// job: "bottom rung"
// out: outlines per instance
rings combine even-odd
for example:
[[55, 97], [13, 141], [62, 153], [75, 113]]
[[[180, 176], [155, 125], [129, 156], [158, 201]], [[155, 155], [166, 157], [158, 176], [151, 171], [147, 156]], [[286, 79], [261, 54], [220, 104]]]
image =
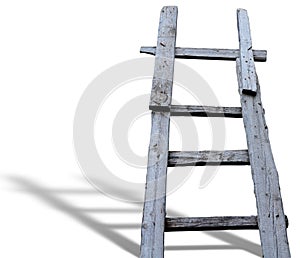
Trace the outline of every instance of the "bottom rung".
[[[197, 231], [230, 230], [240, 230], [242, 229], [247, 230], [258, 229], [257, 216], [228, 216], [224, 217], [183, 217], [165, 218], [165, 232], [178, 231]], [[288, 221], [286, 216], [286, 226], [288, 226]]]

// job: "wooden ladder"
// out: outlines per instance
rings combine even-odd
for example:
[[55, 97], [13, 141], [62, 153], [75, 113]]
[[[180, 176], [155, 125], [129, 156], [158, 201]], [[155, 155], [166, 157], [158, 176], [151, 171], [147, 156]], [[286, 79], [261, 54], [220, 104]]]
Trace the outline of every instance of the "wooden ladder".
[[[254, 61], [266, 61], [266, 51], [252, 49], [249, 21], [247, 11], [243, 9], [237, 9], [237, 19], [239, 39], [239, 49], [222, 49], [176, 48], [177, 17], [178, 11], [176, 6], [166, 6], [161, 9], [157, 43], [157, 47], [142, 47], [140, 52], [155, 55], [155, 64], [150, 103], [149, 107], [152, 112], [152, 122], [148, 161], [143, 218], [141, 232], [141, 241], [140, 258], [164, 258], [164, 232], [177, 231], [229, 230], [244, 229], [259, 229], [263, 258], [289, 258], [290, 254], [286, 230], [288, 222], [283, 210], [283, 206], [280, 191], [278, 175], [273, 158], [260, 93], [260, 88], [255, 68]], [[167, 166], [190, 166], [192, 165], [251, 165], [258, 216], [237, 217], [166, 217], [166, 188]], [[182, 106], [171, 105], [174, 68], [174, 58], [221, 60], [236, 61], [238, 83], [241, 103], [241, 107]], [[227, 117], [243, 118], [247, 141], [248, 150], [224, 151], [209, 151], [169, 152], [169, 127], [171, 115], [182, 116], [216, 117], [220, 116]]]

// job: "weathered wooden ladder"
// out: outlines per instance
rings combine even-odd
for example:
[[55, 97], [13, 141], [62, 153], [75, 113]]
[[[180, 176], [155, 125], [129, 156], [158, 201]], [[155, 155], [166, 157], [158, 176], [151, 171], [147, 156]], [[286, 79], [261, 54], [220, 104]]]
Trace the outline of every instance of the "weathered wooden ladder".
[[[255, 68], [254, 61], [266, 61], [266, 51], [260, 50], [252, 50], [252, 45], [247, 10], [237, 9], [237, 17], [239, 40], [239, 49], [214, 49], [180, 48], [175, 47], [177, 26], [177, 6], [165, 6], [161, 11], [157, 47], [142, 47], [140, 52], [155, 55], [155, 64], [150, 103], [150, 110], [152, 110], [152, 123], [150, 144], [149, 148], [147, 177], [141, 234], [141, 246], [140, 257], [146, 258], [160, 258], [164, 256], [164, 232], [176, 231], [215, 230], [259, 229], [263, 258], [289, 258], [290, 254], [286, 230], [288, 223], [284, 211], [280, 191], [278, 175], [272, 155], [260, 94], [260, 88]], [[168, 166], [213, 165], [250, 165], [254, 184], [258, 216], [240, 217], [212, 217], [200, 218], [176, 217], [172, 218], [166, 217], [166, 179]], [[226, 60], [236, 61], [237, 73], [241, 103], [241, 107], [179, 106], [171, 105], [174, 65], [174, 58]], [[217, 116], [243, 118], [247, 141], [248, 150], [226, 151], [209, 151], [169, 152], [169, 124], [171, 115], [184, 116], [202, 116], [219, 117]]]

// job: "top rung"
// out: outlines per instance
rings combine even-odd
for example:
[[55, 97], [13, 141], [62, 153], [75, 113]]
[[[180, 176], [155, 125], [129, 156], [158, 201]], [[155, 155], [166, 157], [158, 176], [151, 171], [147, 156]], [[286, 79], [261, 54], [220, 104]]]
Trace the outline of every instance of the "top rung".
[[[192, 59], [215, 60], [234, 61], [238, 58], [240, 54], [239, 49], [227, 49], [205, 48], [184, 48], [176, 47], [175, 50], [175, 56], [176, 58], [187, 59]], [[267, 59], [267, 51], [265, 50], [253, 50], [253, 53], [254, 61], [261, 62], [265, 62]], [[140, 49], [140, 53], [144, 53], [152, 55], [156, 55], [156, 47], [146, 46], [142, 46]]]

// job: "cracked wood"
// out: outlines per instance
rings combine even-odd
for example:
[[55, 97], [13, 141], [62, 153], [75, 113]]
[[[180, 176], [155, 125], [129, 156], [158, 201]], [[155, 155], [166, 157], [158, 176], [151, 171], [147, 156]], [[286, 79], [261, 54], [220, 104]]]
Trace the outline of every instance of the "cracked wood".
[[239, 39], [239, 46], [240, 50], [239, 55], [239, 59], [241, 70], [241, 88], [243, 93], [256, 96], [257, 88], [256, 74], [254, 60], [252, 47], [252, 43], [250, 31], [249, 19], [246, 10], [242, 9], [237, 9], [237, 19]]
[[173, 75], [174, 73], [175, 51], [176, 40], [177, 20], [177, 8], [171, 7], [166, 8], [164, 7], [161, 12], [160, 23], [159, 25], [158, 36], [155, 59], [155, 63], [150, 102], [149, 108], [153, 111], [159, 111], [166, 112], [170, 110], [170, 108], [172, 97]]
[[[256, 198], [256, 202], [258, 213], [258, 223], [262, 247], [263, 254], [265, 258], [289, 258], [290, 254], [287, 236], [285, 218], [280, 190], [278, 174], [273, 157], [270, 143], [268, 135], [268, 129], [264, 115], [264, 111], [261, 100], [260, 89], [259, 82], [255, 73], [257, 85], [257, 94], [254, 96], [243, 94], [240, 89], [240, 94], [244, 124], [246, 134], [249, 157], [254, 185], [254, 190]], [[241, 63], [238, 58], [236, 62], [237, 68], [237, 74], [239, 86], [241, 89], [243, 86], [243, 78], [241, 70]]]
[[205, 106], [185, 105], [172, 105], [171, 108], [171, 116], [189, 116], [210, 117], [225, 117], [238, 118], [242, 118], [242, 112], [240, 107], [223, 107]]
[[[235, 61], [239, 56], [240, 50], [238, 49], [227, 49], [205, 48], [184, 48], [176, 47], [175, 50], [175, 56], [176, 58], [187, 59], [193, 59], [214, 60]], [[267, 59], [267, 51], [265, 50], [253, 50], [254, 61], [261, 62], [265, 62]], [[151, 55], [155, 55], [156, 53], [156, 47], [144, 46], [140, 48], [140, 53], [150, 54]]]
[[169, 151], [168, 165], [169, 167], [182, 166], [204, 166], [209, 165], [213, 166], [224, 165], [249, 165], [249, 158], [247, 150], [229, 150], [225, 151]]
[[155, 62], [155, 68], [151, 95], [150, 106], [154, 111], [152, 111], [152, 124], [148, 157], [147, 174], [145, 192], [145, 197], [143, 213], [143, 218], [141, 232], [141, 241], [140, 258], [164, 258], [164, 232], [166, 209], [166, 183], [168, 158], [169, 136], [170, 112], [155, 112], [162, 109], [169, 111], [169, 107], [171, 103], [171, 97], [173, 80], [174, 60], [176, 31], [177, 15], [177, 7], [173, 6], [167, 6], [162, 8], [160, 18], [158, 37], [158, 44]]

